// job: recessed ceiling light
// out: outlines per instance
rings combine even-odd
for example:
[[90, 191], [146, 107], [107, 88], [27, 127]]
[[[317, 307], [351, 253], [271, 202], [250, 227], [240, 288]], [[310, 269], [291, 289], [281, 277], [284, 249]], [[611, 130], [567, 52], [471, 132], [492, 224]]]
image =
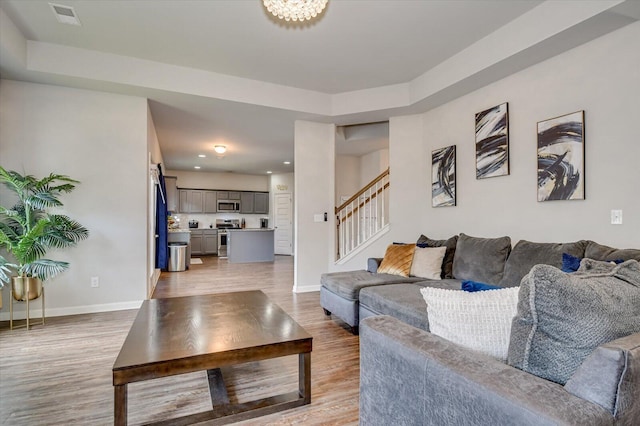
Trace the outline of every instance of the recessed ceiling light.
[[272, 174], [272, 171], [268, 171], [265, 173], [269, 174]]
[[219, 154], [223, 154], [225, 153], [227, 149], [226, 146], [222, 145], [215, 145], [214, 147], [214, 151]]
[[198, 157], [201, 158], [206, 158], [206, 155], [204, 154], [199, 154]]
[[283, 164], [288, 165], [292, 164], [291, 163], [290, 161], [284, 161]]
[[199, 169], [202, 167], [198, 166], [194, 166], [194, 169]]

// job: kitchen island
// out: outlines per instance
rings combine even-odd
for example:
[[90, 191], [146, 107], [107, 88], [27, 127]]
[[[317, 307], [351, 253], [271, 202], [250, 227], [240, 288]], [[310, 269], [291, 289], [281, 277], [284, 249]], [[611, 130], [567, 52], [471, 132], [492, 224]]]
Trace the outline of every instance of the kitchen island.
[[186, 229], [174, 228], [169, 228], [168, 231], [168, 239], [167, 237], [168, 244], [175, 243], [186, 243], [187, 247], [185, 265], [187, 269], [190, 267], [191, 249], [191, 234], [190, 230]]
[[228, 262], [233, 263], [266, 262], [270, 262], [274, 261], [274, 229], [267, 229], [258, 228], [256, 229], [227, 229], [227, 244]]

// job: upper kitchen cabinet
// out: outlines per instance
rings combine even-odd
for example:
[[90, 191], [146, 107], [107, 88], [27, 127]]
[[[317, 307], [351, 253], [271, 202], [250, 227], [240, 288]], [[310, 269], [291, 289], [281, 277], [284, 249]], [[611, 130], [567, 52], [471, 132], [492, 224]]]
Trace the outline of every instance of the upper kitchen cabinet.
[[269, 193], [258, 192], [254, 193], [253, 213], [258, 214], [268, 214], [269, 210]]
[[177, 177], [169, 176], [164, 176], [166, 191], [167, 210], [173, 213], [178, 212], [179, 204], [179, 199], [177, 185]]
[[217, 200], [241, 200], [241, 192], [237, 191], [217, 191]]
[[241, 194], [241, 198], [240, 213], [249, 214], [255, 213], [254, 212], [254, 193], [252, 192], [242, 192]]
[[215, 191], [205, 191], [204, 198], [204, 213], [216, 213], [217, 211], [217, 192]]
[[199, 190], [179, 189], [179, 205], [181, 213], [204, 213], [204, 195], [206, 191]]

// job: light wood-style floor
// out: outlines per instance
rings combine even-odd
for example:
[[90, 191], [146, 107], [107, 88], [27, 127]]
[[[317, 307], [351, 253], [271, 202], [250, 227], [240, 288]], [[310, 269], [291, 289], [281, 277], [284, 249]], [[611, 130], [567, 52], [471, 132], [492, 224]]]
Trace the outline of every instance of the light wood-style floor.
[[[24, 329], [8, 330], [8, 322], [0, 323], [0, 425], [113, 425], [113, 390], [110, 371], [137, 311], [132, 310], [114, 312], [49, 318], [45, 326], [36, 326], [28, 332]], [[202, 257], [204, 263], [181, 273], [163, 273], [154, 294], [155, 298], [261, 289], [314, 337], [312, 357], [312, 404], [237, 424], [242, 425], [353, 425], [358, 423], [359, 353], [358, 338], [348, 332], [345, 325], [324, 316], [319, 304], [319, 292], [293, 294], [293, 257], [277, 256], [275, 263], [232, 264], [214, 257]], [[129, 386], [129, 424], [141, 424], [195, 413], [211, 409], [206, 372], [202, 372], [136, 383]], [[232, 402], [242, 402], [297, 389], [297, 355], [222, 369]]]

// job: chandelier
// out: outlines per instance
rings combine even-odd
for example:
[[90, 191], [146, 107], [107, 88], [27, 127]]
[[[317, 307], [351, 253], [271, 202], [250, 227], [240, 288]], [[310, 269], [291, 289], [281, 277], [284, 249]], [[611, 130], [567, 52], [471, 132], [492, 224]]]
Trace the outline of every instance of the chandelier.
[[280, 19], [297, 21], [309, 20], [315, 17], [323, 11], [328, 1], [329, 0], [263, 0], [263, 4], [269, 12]]

